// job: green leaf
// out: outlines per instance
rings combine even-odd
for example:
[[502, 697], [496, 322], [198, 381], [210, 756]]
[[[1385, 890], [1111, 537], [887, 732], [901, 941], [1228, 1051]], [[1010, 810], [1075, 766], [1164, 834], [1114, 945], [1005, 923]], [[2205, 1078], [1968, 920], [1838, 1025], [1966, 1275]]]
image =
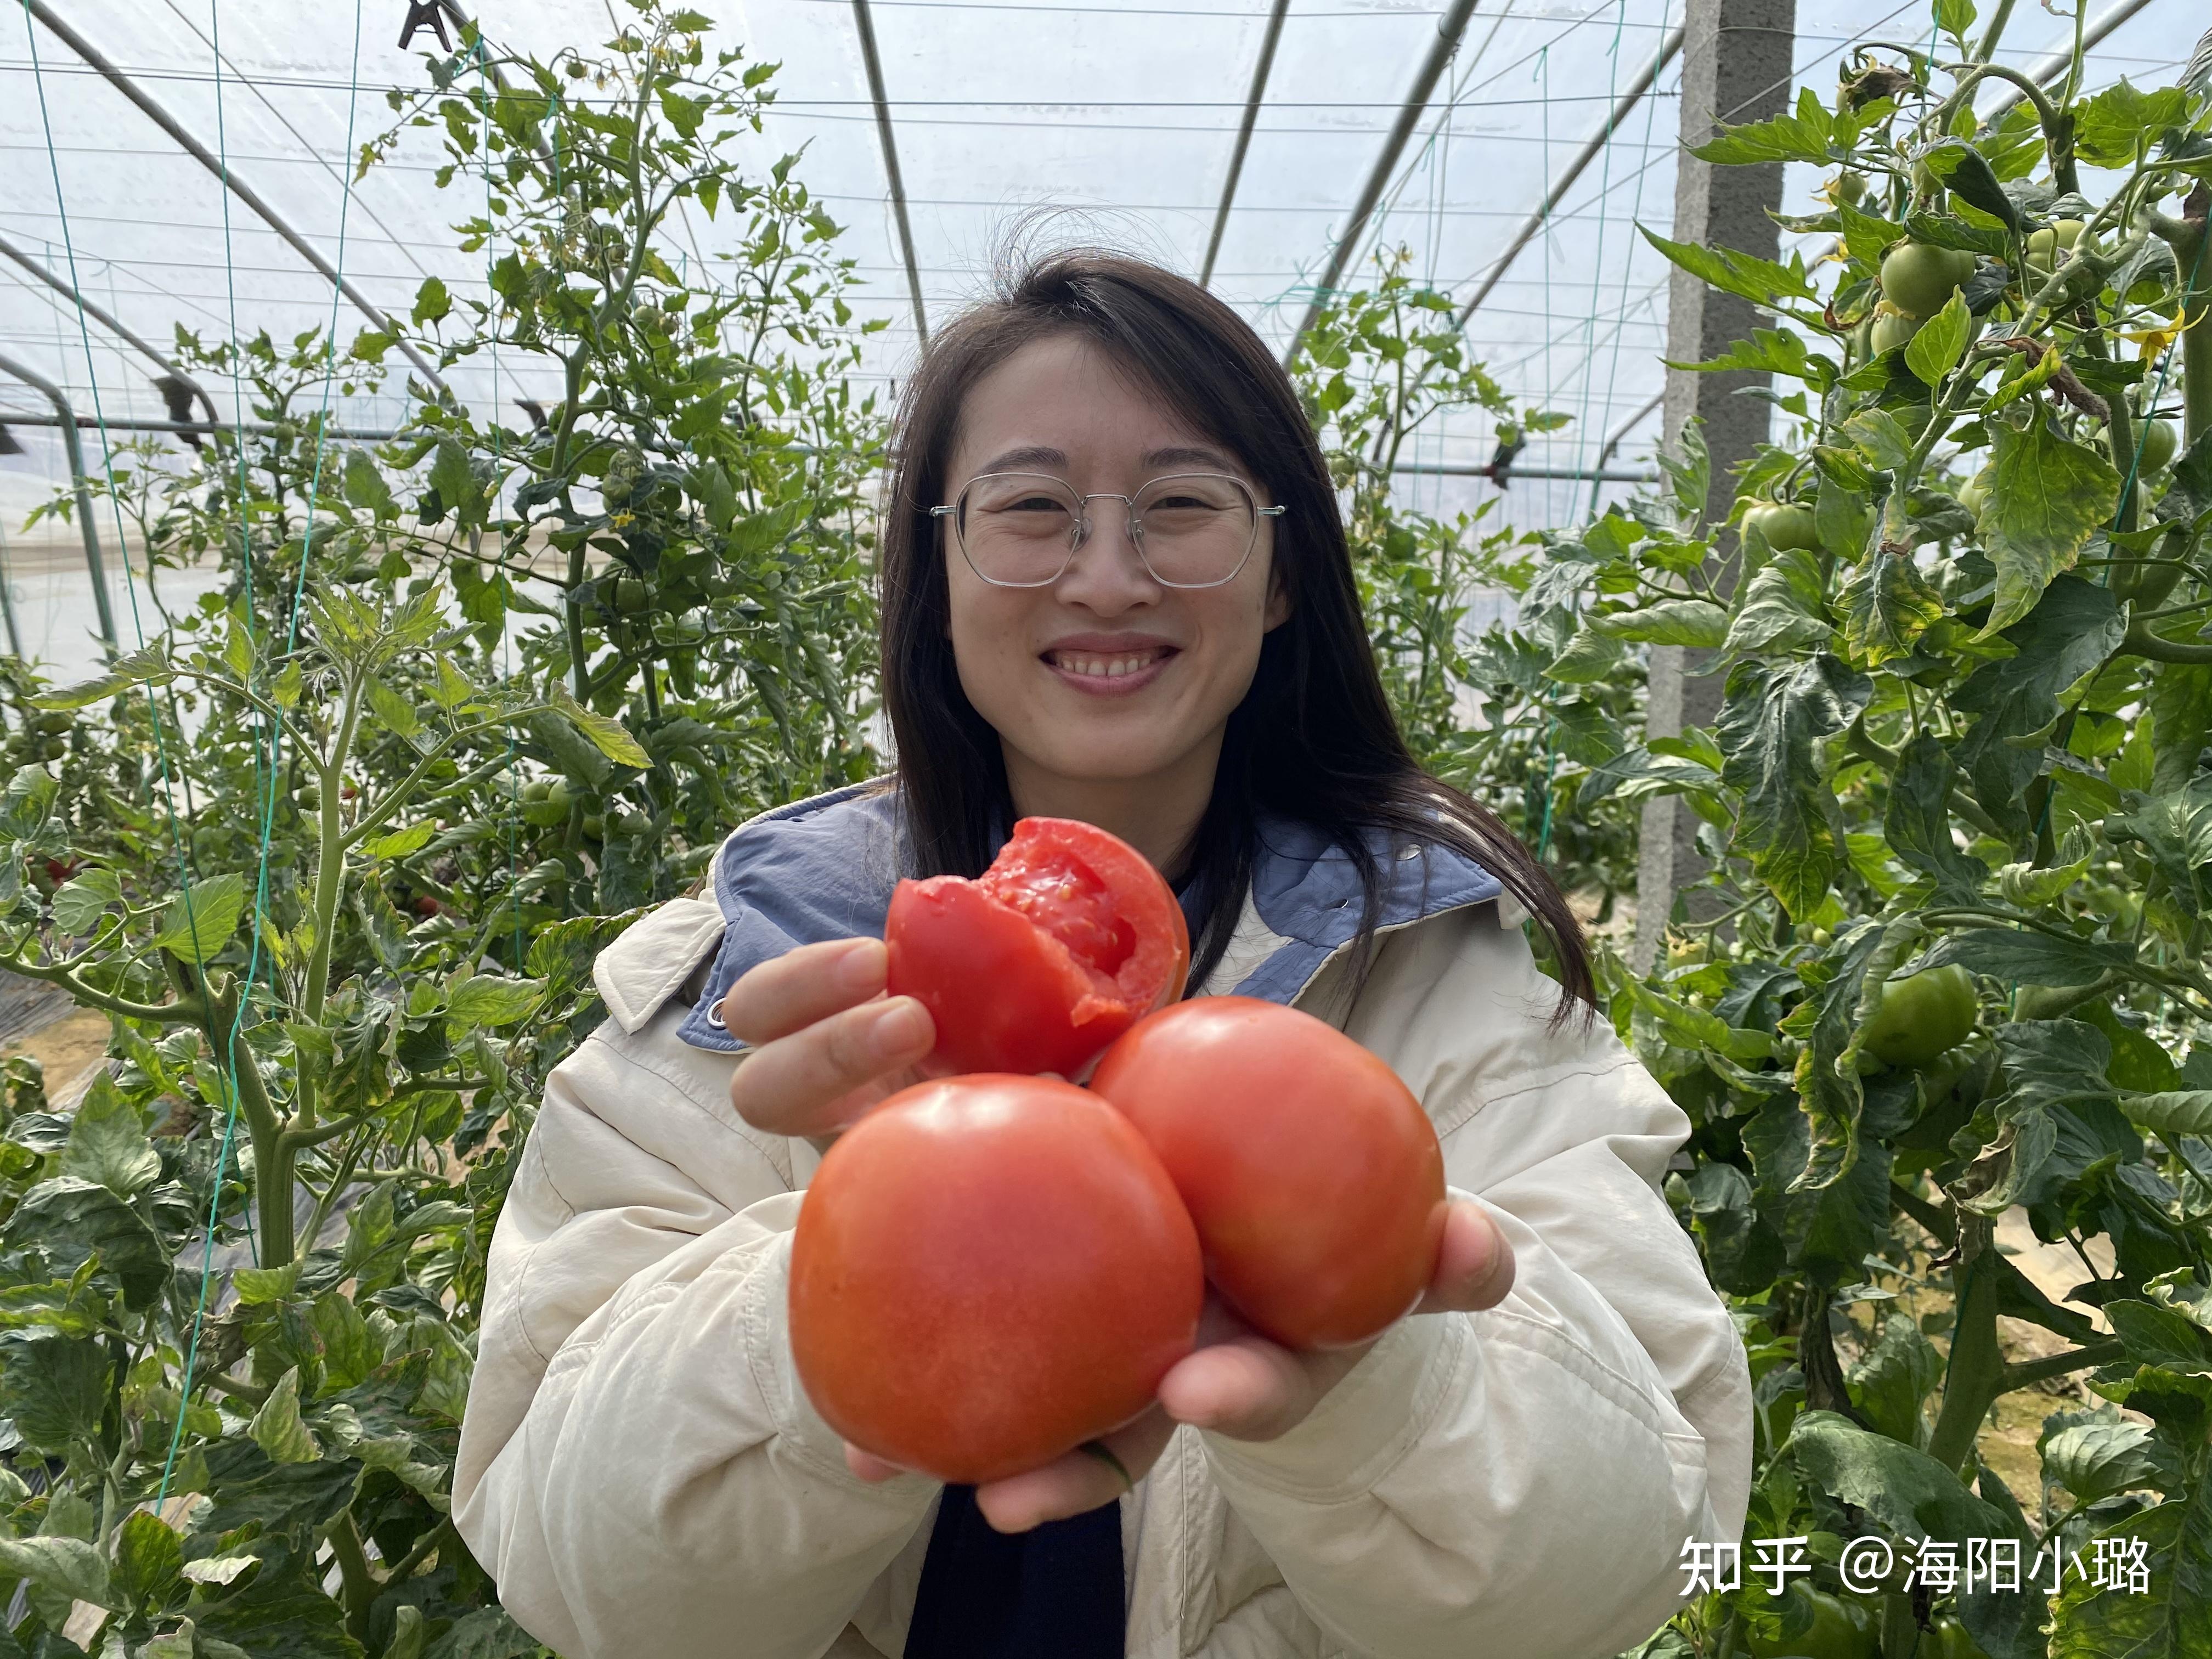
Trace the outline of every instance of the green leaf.
[[111, 869], [88, 868], [58, 889], [52, 896], [51, 912], [57, 930], [66, 937], [90, 933], [100, 915], [110, 906], [122, 902], [121, 878]]
[[197, 883], [175, 896], [164, 911], [155, 944], [187, 961], [201, 963], [216, 958], [237, 930], [246, 898], [245, 878], [234, 871]]
[[451, 1024], [465, 1026], [500, 1026], [514, 1023], [532, 1012], [544, 999], [544, 981], [482, 974], [465, 980], [451, 991], [447, 1016]]
[[1891, 471], [1899, 471], [1908, 465], [1914, 445], [1914, 434], [1893, 411], [1878, 408], [1863, 410], [1843, 422], [1839, 429], [1867, 456], [1874, 468]]
[[1995, 422], [1994, 457], [1982, 476], [1989, 497], [1979, 522], [1989, 556], [1997, 569], [1996, 595], [1981, 636], [1995, 635], [2028, 615], [2055, 576], [2071, 567], [2094, 532], [2109, 520], [2118, 503], [2121, 479], [2106, 458], [2096, 450], [2059, 435], [2046, 416], [2039, 410], [2024, 431]]
[[2150, 1449], [2151, 1431], [2146, 1425], [2121, 1420], [2117, 1408], [2106, 1403], [2094, 1415], [2047, 1433], [2039, 1440], [2045, 1479], [2064, 1487], [2081, 1504], [2090, 1504], [2120, 1492], [2153, 1485], [2158, 1465]]
[[1794, 256], [1789, 267], [1726, 247], [1712, 248], [1672, 241], [1639, 225], [1647, 241], [1674, 264], [1711, 286], [1764, 305], [1773, 305], [1786, 298], [1817, 302], [1820, 298], [1808, 280], [1801, 258]]
[[664, 87], [659, 93], [659, 102], [664, 115], [680, 137], [688, 140], [696, 134], [703, 120], [707, 106], [704, 100], [685, 97]]
[[2124, 942], [2057, 937], [2043, 933], [1992, 927], [1952, 933], [1929, 955], [1929, 966], [1956, 963], [1971, 972], [1996, 978], [2009, 985], [2026, 984], [2061, 987], [2090, 984], [2112, 968], [2127, 966], [2134, 958], [2134, 949]]
[[1925, 148], [1916, 159], [1962, 201], [2002, 221], [2009, 228], [2018, 231], [2021, 224], [2018, 209], [2007, 195], [1986, 160], [1968, 143], [1960, 139], [1946, 139]]
[[1849, 202], [1838, 203], [1838, 211], [1845, 251], [1852, 260], [1870, 270], [1877, 269], [1890, 246], [1905, 236], [1906, 226], [1863, 211]]
[[577, 727], [604, 756], [619, 764], [646, 770], [652, 764], [648, 754], [617, 720], [592, 712], [576, 702], [565, 689], [556, 688], [550, 700], [555, 708]]
[[79, 1539], [41, 1535], [0, 1540], [0, 1573], [12, 1578], [26, 1579], [62, 1595], [113, 1609], [121, 1606], [112, 1596], [107, 1564], [96, 1547]]
[[315, 1437], [301, 1419], [299, 1406], [300, 1379], [297, 1366], [285, 1371], [249, 1425], [248, 1436], [272, 1462], [281, 1465], [313, 1462], [319, 1459], [322, 1452]]
[[2187, 1135], [2212, 1138], [2212, 1090], [2176, 1090], [2147, 1093], [2122, 1093], [2116, 1097], [2121, 1112], [2133, 1123], [2171, 1140]]
[[74, 1272], [88, 1256], [96, 1255], [102, 1267], [118, 1280], [129, 1306], [143, 1309], [160, 1291], [168, 1276], [168, 1259], [155, 1234], [137, 1211], [102, 1185], [64, 1175], [40, 1182], [24, 1194], [0, 1231], [0, 1248], [18, 1249], [35, 1243], [64, 1271]]
[[1988, 872], [1985, 864], [1959, 849], [1953, 836], [1950, 797], [1957, 771], [1948, 745], [1925, 731], [1905, 744], [1891, 779], [1883, 827], [1890, 851], [1903, 862], [1932, 879], [1944, 896], [1970, 902], [1977, 901]]
[[275, 1268], [237, 1268], [232, 1280], [240, 1304], [246, 1305], [279, 1304], [291, 1296], [300, 1279], [304, 1264], [297, 1261]]
[[538, 1651], [538, 1644], [501, 1607], [483, 1607], [465, 1616], [429, 1649], [424, 1659], [529, 1659]]
[[1934, 18], [1937, 28], [1958, 42], [1962, 51], [1966, 49], [1967, 31], [1971, 29], [1976, 16], [1974, 0], [1935, 0]]
[[2111, 591], [2069, 574], [2056, 580], [2030, 616], [2002, 635], [2014, 654], [1981, 664], [1950, 696], [1954, 712], [1981, 716], [1954, 748], [1957, 761], [1973, 781], [1975, 797], [1984, 811], [2011, 832], [2023, 836], [2033, 830], [2021, 801], [2041, 767], [2041, 752], [2016, 745], [2011, 738], [2045, 731], [2058, 716], [2061, 696], [2100, 667], [2120, 643], [2125, 629], [2124, 615]]
[[1722, 781], [1743, 793], [1734, 842], [1794, 918], [1808, 915], [1820, 905], [1846, 857], [1841, 815], [1815, 745], [1846, 729], [1864, 708], [1872, 693], [1871, 681], [1840, 659], [1825, 653], [1800, 663], [1771, 665], [1754, 661], [1741, 662], [1729, 673], [1716, 734], [1727, 757]]
[[74, 1455], [81, 1446], [97, 1442], [107, 1402], [112, 1375], [108, 1350], [101, 1340], [41, 1332], [12, 1337], [0, 1353], [0, 1376], [9, 1414], [24, 1443], [51, 1455]]
[[1880, 1249], [1889, 1234], [1889, 1151], [1875, 1140], [1861, 1139], [1856, 1158], [1819, 1186], [1802, 1182], [1814, 1163], [1813, 1124], [1807, 1112], [1793, 1095], [1767, 1099], [1742, 1128], [1743, 1143], [1755, 1169], [1759, 1212], [1777, 1222], [1785, 1239], [1790, 1264], [1818, 1282], [1835, 1285], [1863, 1274], [1866, 1254]]
[[1917, 566], [1909, 550], [1900, 550], [1886, 543], [1876, 547], [1849, 577], [1836, 598], [1844, 619], [1846, 649], [1871, 667], [1910, 653], [1923, 630], [1946, 614], [1942, 598]]
[[2196, 769], [2197, 760], [2212, 733], [2212, 664], [2160, 665], [2149, 687], [2147, 702], [2151, 718], [2154, 750], [2152, 791], [2161, 795], [2184, 787]]
[[2189, 1374], [2212, 1374], [2212, 1333], [2204, 1332], [2179, 1310], [2132, 1298], [2123, 1298], [2106, 1303], [2103, 1310], [2133, 1361]]
[[1938, 386], [1962, 358], [1972, 328], [1972, 319], [1961, 291], [1954, 291], [1942, 309], [1915, 332], [1905, 348], [1906, 367], [1919, 379], [1931, 387]]
[[451, 296], [441, 278], [434, 274], [425, 278], [419, 287], [412, 310], [412, 319], [418, 326], [439, 322], [450, 313], [452, 307]]
[[1728, 635], [1729, 615], [1721, 606], [1700, 599], [1681, 599], [1653, 602], [1634, 610], [1595, 615], [1589, 623], [1593, 630], [1622, 641], [1702, 647], [1719, 647]]
[[2132, 811], [2114, 815], [2106, 820], [2107, 831], [2114, 839], [2138, 841], [2149, 854], [2175, 902], [2198, 916], [2212, 907], [2212, 775], [2199, 774], [2178, 792], [2143, 798]]
[[177, 1583], [182, 1564], [181, 1540], [178, 1534], [158, 1516], [144, 1510], [131, 1513], [120, 1528], [116, 1544], [116, 1587], [130, 1602], [143, 1604], [156, 1602], [166, 1596]]
[[128, 1101], [103, 1070], [72, 1118], [69, 1140], [60, 1158], [59, 1173], [101, 1186], [126, 1201], [159, 1178], [161, 1161], [146, 1133], [137, 1108]]
[[362, 843], [360, 850], [367, 857], [381, 860], [398, 860], [420, 851], [438, 834], [438, 826], [434, 821], [425, 820], [400, 830], [372, 838]]
[[2206, 1659], [2212, 1655], [2212, 1626], [2203, 1615], [2212, 1601], [2212, 1482], [2199, 1481], [2189, 1493], [2131, 1515], [2082, 1541], [2081, 1553], [2086, 1564], [2103, 1552], [2107, 1559], [2129, 1559], [2141, 1545], [2144, 1582], [2131, 1584], [2124, 1573], [2107, 1574], [2109, 1583], [2100, 1588], [2093, 1573], [2068, 1574], [2063, 1591], [2053, 1605], [2049, 1659]]
[[1827, 643], [1833, 632], [1824, 599], [1825, 583], [1814, 552], [1793, 548], [1776, 554], [1753, 573], [1743, 591], [1723, 646], [1729, 658], [1761, 653], [1790, 654]]
[[423, 732], [421, 717], [411, 701], [376, 677], [370, 677], [365, 687], [369, 705], [380, 721], [392, 733], [415, 744]]
[[1863, 1430], [1837, 1413], [1817, 1411], [1802, 1414], [1789, 1436], [1788, 1449], [1797, 1466], [1814, 1484], [1837, 1498], [1865, 1510], [1877, 1522], [1903, 1539], [1963, 1541], [1969, 1537], [2009, 1537], [2014, 1533], [1999, 1511], [1968, 1491], [1954, 1473], [1925, 1453], [1891, 1437]]
[[75, 710], [106, 699], [130, 685], [167, 685], [173, 678], [165, 637], [116, 659], [107, 671], [99, 676], [30, 698], [33, 707], [49, 710]]
[[379, 467], [366, 450], [357, 448], [348, 451], [343, 471], [342, 488], [344, 499], [351, 505], [383, 515], [395, 510], [394, 500]]
[[2079, 157], [2097, 166], [2116, 167], [2133, 165], [2139, 149], [2153, 147], [2168, 129], [2186, 125], [2191, 116], [2188, 92], [2179, 86], [2165, 87], [2145, 94], [2124, 77], [2118, 82], [2075, 106], [2075, 149]]
[[1625, 657], [1620, 642], [1607, 633], [1600, 631], [1587, 617], [1557, 658], [1542, 672], [1546, 678], [1565, 684], [1593, 684], [1612, 678]]
[[1881, 1337], [1848, 1375], [1852, 1399], [1872, 1427], [1908, 1444], [1916, 1443], [1921, 1427], [1921, 1405], [1942, 1378], [1944, 1359], [1910, 1316], [1893, 1313], [1884, 1323]]
[[[1717, 166], [1793, 161], [1823, 162], [1829, 160], [1837, 121], [1809, 86], [1801, 91], [1796, 110], [1761, 121], [1723, 128], [1721, 136], [1692, 149], [1692, 155]], [[1847, 131], [1855, 137], [1856, 126], [1845, 118]]]

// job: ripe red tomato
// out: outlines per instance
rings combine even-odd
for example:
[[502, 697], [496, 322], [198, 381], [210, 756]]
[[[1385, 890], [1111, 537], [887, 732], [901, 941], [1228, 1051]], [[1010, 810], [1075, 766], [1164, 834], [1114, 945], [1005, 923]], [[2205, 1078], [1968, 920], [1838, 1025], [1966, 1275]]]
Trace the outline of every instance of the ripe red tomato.
[[1201, 997], [1151, 1015], [1115, 1042], [1101, 1061], [1090, 1085], [1129, 1117], [1161, 1158], [1198, 1228], [1210, 1279], [1231, 1304], [1267, 1336], [1292, 1348], [1339, 1346], [1370, 1340], [1411, 1309], [1433, 1274], [1447, 1205], [1441, 1147], [1425, 1110], [1386, 1063], [1321, 1020], [1292, 1009], [1250, 998]]
[[805, 1194], [791, 1250], [788, 1326], [799, 1374], [817, 1411], [848, 1441], [890, 1461], [948, 1481], [981, 1483], [1036, 1468], [1135, 1417], [1151, 1402], [1162, 1376], [1193, 1348], [1205, 1290], [1198, 1238], [1166, 1173], [1129, 1122], [1090, 1091], [1050, 1079], [986, 1073], [918, 1085], [889, 1098], [836, 1142]]
[[415, 914], [421, 917], [427, 918], [437, 915], [442, 908], [440, 900], [431, 895], [419, 895], [414, 900], [411, 907]]
[[921, 1000], [935, 1020], [939, 1042], [925, 1067], [931, 1072], [1055, 1073], [1071, 1079], [1140, 1017], [1180, 996], [1188, 964], [1188, 928], [1175, 894], [1144, 856], [1103, 829], [1074, 820], [1026, 818], [981, 878], [943, 877], [898, 883], [887, 915], [888, 989]]

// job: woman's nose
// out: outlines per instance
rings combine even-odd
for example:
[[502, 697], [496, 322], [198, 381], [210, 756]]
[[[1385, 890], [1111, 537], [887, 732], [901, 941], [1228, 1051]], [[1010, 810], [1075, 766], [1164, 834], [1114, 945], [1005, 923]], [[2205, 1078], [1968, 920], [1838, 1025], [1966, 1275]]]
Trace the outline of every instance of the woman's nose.
[[1109, 613], [1157, 599], [1160, 590], [1141, 560], [1126, 505], [1117, 500], [1094, 501], [1087, 507], [1088, 532], [1082, 538], [1072, 561], [1056, 585], [1058, 596], [1065, 602]]

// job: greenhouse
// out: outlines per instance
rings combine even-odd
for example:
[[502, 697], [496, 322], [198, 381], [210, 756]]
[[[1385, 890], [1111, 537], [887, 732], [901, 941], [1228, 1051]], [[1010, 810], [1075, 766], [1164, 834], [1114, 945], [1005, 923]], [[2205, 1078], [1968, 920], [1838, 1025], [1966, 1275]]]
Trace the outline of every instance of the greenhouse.
[[574, 0], [476, 10], [451, 0], [15, 0], [0, 38], [0, 1659], [2212, 1659], [2212, 15], [2190, 0]]

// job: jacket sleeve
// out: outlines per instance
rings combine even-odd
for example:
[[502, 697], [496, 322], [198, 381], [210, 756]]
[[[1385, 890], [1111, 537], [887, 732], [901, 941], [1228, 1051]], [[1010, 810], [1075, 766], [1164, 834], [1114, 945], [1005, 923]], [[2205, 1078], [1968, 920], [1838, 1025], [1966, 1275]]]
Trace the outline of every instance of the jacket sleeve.
[[553, 1072], [489, 1250], [486, 1308], [455, 1479], [453, 1519], [518, 1623], [567, 1657], [743, 1651], [759, 1659], [816, 1659], [832, 1645], [874, 1581], [924, 1520], [938, 1487], [912, 1475], [869, 1487], [849, 1475], [838, 1437], [810, 1407], [793, 1370], [783, 1316], [789, 1241], [799, 1200], [790, 1142], [758, 1134], [737, 1118], [726, 1097], [731, 1060], [684, 1048], [672, 1034], [684, 1007], [639, 994], [627, 970], [663, 972], [682, 916], [655, 913], [603, 956], [599, 975], [615, 1016]]
[[1310, 1616], [1348, 1649], [1404, 1659], [1455, 1659], [1474, 1651], [1577, 1659], [1618, 1652], [1646, 1637], [1680, 1607], [1680, 1552], [1686, 1540], [1738, 1537], [1751, 1474], [1751, 1400], [1747, 1367], [1733, 1323], [1657, 1188], [1669, 1156], [1687, 1137], [1687, 1119], [1602, 1024], [1549, 1023], [1556, 987], [1536, 972], [1521, 935], [1488, 905], [1401, 936], [1386, 947], [1345, 1029], [1392, 1062], [1422, 1097], [1442, 1137], [1451, 1188], [1486, 1205], [1516, 1251], [1516, 1286], [1495, 1310], [1401, 1321], [1293, 1431], [1267, 1443], [1203, 1437], [1215, 1477]]

